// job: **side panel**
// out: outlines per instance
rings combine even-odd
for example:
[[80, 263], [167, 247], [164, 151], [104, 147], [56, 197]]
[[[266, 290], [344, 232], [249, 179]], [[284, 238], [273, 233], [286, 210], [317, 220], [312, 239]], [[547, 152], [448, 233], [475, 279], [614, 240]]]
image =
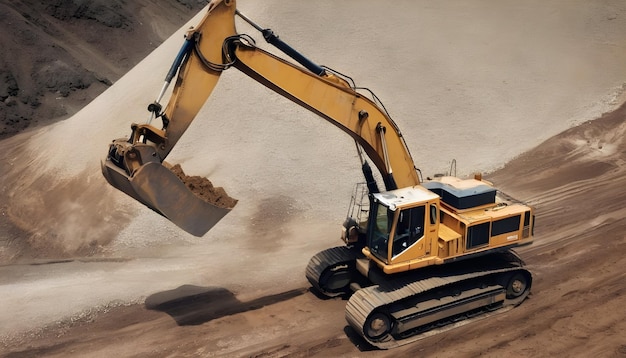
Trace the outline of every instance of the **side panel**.
[[522, 214], [506, 218], [493, 221], [491, 225], [491, 232], [490, 245], [495, 246], [499, 246], [508, 244], [514, 241], [520, 240], [522, 236]]

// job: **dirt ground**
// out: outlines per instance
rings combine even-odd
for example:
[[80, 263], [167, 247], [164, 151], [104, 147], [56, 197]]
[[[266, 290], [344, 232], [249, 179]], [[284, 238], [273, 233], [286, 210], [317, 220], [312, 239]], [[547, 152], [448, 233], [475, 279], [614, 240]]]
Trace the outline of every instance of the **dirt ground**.
[[[337, 213], [318, 214], [316, 206], [337, 205], [325, 181], [302, 188], [302, 181], [329, 167], [336, 171], [334, 184], [348, 177], [325, 158], [307, 159], [320, 167], [303, 166], [298, 155], [272, 147], [282, 166], [272, 166], [262, 154], [269, 150], [251, 139], [232, 136], [228, 138], [243, 154], [254, 153], [256, 157], [241, 160], [245, 171], [228, 182], [239, 202], [237, 208], [205, 239], [194, 241], [158, 220], [157, 215], [117, 198], [105, 185], [97, 167], [111, 135], [108, 125], [71, 120], [46, 130], [20, 134], [0, 142], [2, 178], [0, 192], [0, 356], [7, 357], [186, 357], [380, 357], [403, 356], [445, 357], [506, 356], [529, 357], [626, 357], [626, 257], [626, 106], [571, 128], [513, 159], [501, 169], [484, 176], [500, 189], [536, 207], [535, 243], [518, 250], [535, 276], [531, 296], [515, 309], [388, 351], [374, 349], [357, 337], [344, 320], [345, 299], [320, 299], [312, 293], [303, 273], [308, 255], [327, 243], [295, 236], [317, 215], [324, 224]], [[550, 124], [566, 128], [571, 119], [569, 109], [542, 98], [556, 93], [563, 103], [576, 104], [590, 92], [579, 93], [570, 83], [540, 82], [549, 72], [534, 73], [530, 81], [525, 68], [508, 81], [494, 84], [495, 92], [509, 93], [515, 83], [521, 83], [506, 104], [470, 80], [457, 87], [427, 87], [418, 95], [446, 113], [446, 124], [468, 131], [475, 128], [474, 116], [488, 123], [484, 131], [503, 141], [531, 135], [514, 129], [519, 120], [503, 115], [504, 124], [498, 127], [484, 111], [499, 104], [534, 120], [529, 109], [549, 107], [541, 127], [524, 125], [539, 138]], [[587, 7], [601, 9], [590, 18], [604, 24], [623, 24], [626, 13], [618, 1], [607, 7], [582, 1]], [[269, 128], [270, 132], [295, 141], [294, 148], [313, 137], [323, 138], [312, 124], [300, 132]], [[588, 28], [583, 28], [574, 42], [597, 38], [616, 57], [623, 56], [624, 45], [603, 39], [600, 29], [587, 38]], [[429, 123], [406, 123], [407, 138], [428, 138]], [[499, 158], [507, 143], [481, 143], [462, 138], [479, 152], [484, 145]], [[95, 103], [84, 117], [129, 112]], [[267, 124], [241, 120], [260, 138]], [[262, 187], [267, 182], [277, 187], [268, 193], [255, 192], [250, 183]], [[76, 143], [65, 138], [89, 137], [75, 157]], [[119, 97], [135, 96], [122, 78]], [[327, 224], [315, 227], [320, 236], [337, 231]], [[480, 56], [461, 61], [480, 66], [486, 59]], [[434, 92], [466, 101], [441, 101], [444, 96], [426, 97]], [[430, 52], [427, 58], [440, 55], [439, 62], [458, 57]], [[497, 26], [510, 22], [494, 10]], [[284, 182], [294, 182], [298, 192], [275, 179], [282, 174]], [[435, 157], [422, 148], [413, 141], [423, 158]], [[484, 14], [484, 9], [468, 6], [467, 13]], [[501, 6], [517, 14], [517, 2]], [[274, 168], [273, 176], [263, 176], [266, 164]], [[485, 108], [468, 99], [485, 97]], [[333, 136], [327, 135], [333, 153], [338, 152]], [[612, 91], [606, 83], [598, 80], [600, 91]], [[106, 91], [102, 101], [120, 100]], [[35, 174], [32, 168], [48, 169], [54, 173]], [[224, 177], [219, 168], [201, 170]], [[565, 42], [545, 43], [545, 51]], [[63, 168], [48, 163], [62, 157]], [[17, 224], [6, 218], [10, 214], [23, 220]], [[432, 84], [439, 80], [443, 72], [432, 74]], [[588, 77], [566, 79], [585, 84]], [[437, 24], [440, 13], [434, 12], [431, 25]], [[393, 77], [407, 74], [389, 68]], [[623, 88], [616, 102], [625, 103]], [[258, 106], [252, 94], [245, 101]], [[267, 96], [257, 100], [271, 107]], [[453, 97], [460, 86], [465, 96]], [[302, 165], [308, 173], [292, 169]], [[82, 157], [91, 167], [80, 166]], [[49, 150], [41, 159], [41, 148]], [[485, 162], [497, 165], [490, 156]]]
[[29, 336], [3, 342], [2, 351], [6, 357], [46, 356], [51, 357], [82, 356], [102, 357], [119, 356], [217, 356], [294, 357], [363, 356], [380, 357], [404, 355], [447, 357], [469, 356], [568, 357], [626, 357], [626, 322], [623, 308], [626, 292], [626, 256], [626, 190], [626, 105], [616, 111], [562, 133], [522, 156], [488, 177], [511, 195], [526, 198], [537, 210], [535, 244], [518, 251], [531, 267], [535, 280], [530, 298], [514, 310], [449, 331], [391, 351], [377, 351], [356, 337], [343, 318], [344, 301], [340, 299], [320, 300], [306, 286], [280, 293], [242, 301], [225, 288], [184, 285], [172, 290], [155, 293], [140, 304], [116, 307], [80, 317], [34, 332]]

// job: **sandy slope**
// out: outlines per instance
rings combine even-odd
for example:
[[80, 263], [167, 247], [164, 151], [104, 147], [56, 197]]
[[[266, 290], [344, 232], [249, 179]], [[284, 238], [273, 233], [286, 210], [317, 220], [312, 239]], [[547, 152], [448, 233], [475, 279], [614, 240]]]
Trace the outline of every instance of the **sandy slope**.
[[14, 135], [25, 129], [45, 125], [71, 116], [102, 92], [166, 39], [194, 14], [204, 6], [201, 1], [152, 1], [140, 0], [129, 2], [114, 0], [91, 0], [87, 2], [76, 0], [42, 2], [33, 0], [0, 0], [0, 48], [4, 50], [0, 54], [0, 139]]
[[[346, 209], [336, 202], [348, 199], [353, 182], [360, 179], [352, 143], [331, 127], [234, 72], [227, 72], [203, 112], [170, 158], [191, 174], [207, 175], [240, 201], [236, 210], [202, 239], [189, 238], [167, 222], [107, 187], [97, 169], [109, 139], [124, 135], [130, 122], [144, 119], [144, 104], [153, 100], [161, 80], [145, 74], [165, 71], [180, 43], [180, 36], [173, 37], [81, 112], [62, 123], [3, 141], [3, 214], [14, 221], [3, 221], [2, 259], [10, 265], [0, 266], [1, 325], [5, 352], [56, 355], [176, 355], [191, 354], [295, 356], [359, 355], [364, 346], [345, 331], [342, 300], [320, 301], [307, 291], [303, 271], [309, 257], [318, 250], [337, 243], [338, 227]], [[400, 125], [425, 175], [447, 170], [451, 158], [459, 160], [459, 174], [490, 170], [566, 128], [589, 119], [618, 103], [626, 78], [626, 45], [620, 35], [626, 28], [626, 12], [622, 2], [601, 5], [584, 1], [567, 3], [470, 2], [463, 5], [401, 2], [394, 7], [372, 1], [356, 15], [353, 2], [299, 2], [259, 4], [241, 1], [240, 9], [316, 60], [353, 76], [358, 83], [376, 90]], [[538, 206], [537, 243], [522, 252], [537, 273], [534, 296], [515, 311], [403, 348], [401, 352], [448, 356], [460, 352], [467, 355], [515, 353], [522, 356], [617, 354], [625, 351], [623, 315], [600, 315], [604, 311], [618, 311], [623, 293], [623, 186], [623, 112], [617, 119], [591, 122], [553, 139], [489, 177], [510, 193]], [[32, 265], [31, 258], [44, 259], [71, 258], [65, 263]], [[24, 336], [20, 332], [50, 322], [50, 327]], [[313, 20], [322, 16], [334, 26], [333, 31]], [[83, 312], [57, 325], [54, 321]], [[181, 301], [163, 305], [172, 296]], [[372, 352], [379, 357], [396, 352]]]

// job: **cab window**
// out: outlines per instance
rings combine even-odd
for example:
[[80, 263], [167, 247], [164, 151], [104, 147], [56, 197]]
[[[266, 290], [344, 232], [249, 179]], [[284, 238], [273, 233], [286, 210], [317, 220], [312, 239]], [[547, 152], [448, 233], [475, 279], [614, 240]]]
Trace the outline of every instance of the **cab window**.
[[437, 222], [437, 206], [434, 204], [430, 204], [430, 223], [431, 225], [435, 225]]
[[410, 247], [422, 238], [424, 234], [425, 212], [425, 206], [416, 207], [402, 210], [399, 214], [398, 222], [396, 226], [396, 230], [393, 242], [393, 256], [396, 256]]
[[387, 263], [388, 249], [388, 240], [390, 235], [390, 231], [394, 215], [394, 211], [382, 204], [377, 202], [374, 202], [371, 207], [368, 225], [369, 225], [368, 245], [372, 253], [381, 260]]

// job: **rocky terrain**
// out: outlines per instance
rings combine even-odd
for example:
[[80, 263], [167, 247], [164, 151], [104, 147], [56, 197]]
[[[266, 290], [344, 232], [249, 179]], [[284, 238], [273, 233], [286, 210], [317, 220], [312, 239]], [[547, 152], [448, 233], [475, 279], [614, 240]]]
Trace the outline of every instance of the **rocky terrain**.
[[47, 1], [19, 0], [15, 1], [1, 0], [0, 5], [0, 76], [0, 140], [28, 128], [46, 124], [70, 116], [102, 92], [154, 49], [205, 5], [207, 1], [199, 0], [159, 1], [145, 0], [132, 1], [116, 0], [59, 0]]

